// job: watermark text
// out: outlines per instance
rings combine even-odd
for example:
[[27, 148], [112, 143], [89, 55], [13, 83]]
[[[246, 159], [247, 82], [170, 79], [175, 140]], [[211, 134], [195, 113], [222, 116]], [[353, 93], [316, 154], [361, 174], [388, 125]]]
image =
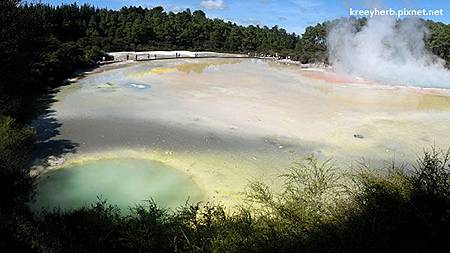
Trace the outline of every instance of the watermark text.
[[385, 9], [380, 9], [376, 8], [370, 9], [357, 9], [349, 8], [349, 16], [363, 16], [367, 17], [382, 16], [395, 16], [398, 18], [412, 16], [443, 16], [444, 14], [443, 9], [409, 9], [405, 8], [396, 10], [391, 8]]

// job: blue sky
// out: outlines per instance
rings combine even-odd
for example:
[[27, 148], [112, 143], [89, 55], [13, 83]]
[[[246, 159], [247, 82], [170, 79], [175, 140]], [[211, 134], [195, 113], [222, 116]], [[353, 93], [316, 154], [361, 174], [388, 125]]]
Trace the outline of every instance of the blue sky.
[[432, 1], [424, 0], [400, 0], [396, 1], [390, 0], [338, 0], [334, 1], [330, 0], [269, 0], [30, 0], [27, 2], [41, 2], [56, 5], [63, 3], [75, 3], [82, 4], [87, 3], [100, 7], [105, 7], [115, 9], [119, 9], [123, 6], [138, 6], [149, 7], [162, 6], [169, 11], [179, 11], [188, 8], [192, 10], [201, 9], [206, 13], [208, 17], [228, 20], [245, 25], [253, 24], [266, 25], [270, 27], [277, 25], [284, 28], [290, 32], [303, 33], [305, 27], [328, 20], [340, 17], [348, 17], [349, 13], [349, 8], [358, 9], [367, 9], [376, 5], [385, 8], [392, 8], [397, 10], [402, 8], [415, 9], [443, 9], [444, 15], [437, 17], [427, 17], [434, 20], [450, 23], [450, 0], [436, 0]]

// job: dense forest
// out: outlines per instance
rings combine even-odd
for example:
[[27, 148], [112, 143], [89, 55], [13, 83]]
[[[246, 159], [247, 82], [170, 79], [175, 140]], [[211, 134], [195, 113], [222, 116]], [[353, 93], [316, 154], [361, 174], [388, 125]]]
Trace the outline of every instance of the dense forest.
[[[326, 36], [329, 22], [306, 28], [303, 35], [291, 34], [278, 27], [243, 26], [217, 19], [208, 19], [202, 11], [165, 12], [161, 7], [150, 9], [131, 7], [115, 11], [88, 6], [66, 5], [54, 7], [43, 5], [23, 5], [17, 0], [1, 0], [0, 6], [0, 252], [292, 252], [444, 252], [447, 248], [447, 236], [450, 232], [450, 170], [448, 153], [434, 149], [424, 154], [412, 171], [408, 173], [399, 168], [393, 168], [385, 173], [363, 169], [351, 177], [354, 187], [344, 187], [336, 182], [332, 167], [313, 158], [306, 160], [284, 177], [285, 192], [276, 195], [265, 185], [255, 182], [248, 186], [247, 200], [240, 209], [230, 214], [216, 204], [188, 205], [172, 211], [158, 208], [153, 202], [133, 208], [131, 215], [121, 215], [117, 208], [101, 201], [85, 208], [71, 211], [49, 210], [37, 214], [30, 211], [27, 204], [33, 197], [34, 179], [29, 173], [36, 132], [27, 125], [45, 107], [38, 98], [50, 92], [78, 69], [95, 67], [97, 62], [107, 51], [168, 49], [210, 50], [224, 52], [277, 54], [305, 62], [326, 61]], [[450, 62], [450, 25], [427, 21], [432, 34], [427, 40], [428, 49]], [[256, 211], [251, 205], [260, 206]], [[309, 170], [312, 174], [304, 175]]]

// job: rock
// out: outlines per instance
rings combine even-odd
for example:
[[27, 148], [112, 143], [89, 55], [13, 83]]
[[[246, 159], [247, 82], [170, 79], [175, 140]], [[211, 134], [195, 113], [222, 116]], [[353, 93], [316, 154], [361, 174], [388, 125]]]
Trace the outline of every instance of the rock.
[[359, 134], [354, 134], [354, 138], [363, 139], [364, 139], [364, 136]]
[[51, 156], [49, 157], [48, 157], [47, 161], [50, 166], [60, 166], [64, 164], [65, 160], [66, 159], [59, 157]]

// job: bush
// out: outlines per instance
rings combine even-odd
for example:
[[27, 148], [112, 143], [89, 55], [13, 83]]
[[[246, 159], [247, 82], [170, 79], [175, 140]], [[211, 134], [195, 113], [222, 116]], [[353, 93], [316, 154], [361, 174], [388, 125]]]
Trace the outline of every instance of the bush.
[[364, 173], [359, 176], [357, 185], [359, 189], [354, 198], [354, 204], [345, 210], [344, 221], [337, 224], [340, 230], [339, 237], [343, 239], [342, 248], [347, 252], [358, 252], [362, 251], [379, 252], [441, 252], [446, 250], [446, 235], [450, 234], [450, 225], [449, 221], [450, 207], [449, 182], [450, 178], [448, 160], [450, 152], [443, 152], [434, 148], [430, 151], [426, 151], [413, 170], [404, 170], [396, 169], [384, 175], [377, 173]]
[[159, 208], [152, 200], [145, 205], [133, 207], [130, 214], [125, 216], [115, 207], [102, 201], [89, 207], [71, 211], [47, 211], [33, 217], [16, 216], [17, 221], [12, 222], [7, 228], [21, 246], [36, 252], [441, 252], [446, 250], [446, 236], [450, 233], [449, 152], [432, 149], [425, 153], [414, 168], [392, 168], [388, 170], [372, 170], [365, 168], [352, 175], [344, 174], [329, 161], [322, 162], [312, 156], [301, 162], [292, 164], [279, 178], [282, 187], [281, 191], [275, 191], [267, 185], [260, 182], [252, 182], [248, 188], [246, 201], [231, 214], [221, 206], [210, 203], [184, 206], [174, 211]]
[[29, 200], [32, 189], [33, 182], [31, 177], [29, 175], [28, 162], [30, 161], [32, 149], [32, 145], [34, 138], [34, 131], [28, 128], [22, 128], [16, 124], [13, 119], [7, 117], [5, 118], [0, 118], [0, 200], [0, 209], [12, 211], [10, 208], [19, 206]]

